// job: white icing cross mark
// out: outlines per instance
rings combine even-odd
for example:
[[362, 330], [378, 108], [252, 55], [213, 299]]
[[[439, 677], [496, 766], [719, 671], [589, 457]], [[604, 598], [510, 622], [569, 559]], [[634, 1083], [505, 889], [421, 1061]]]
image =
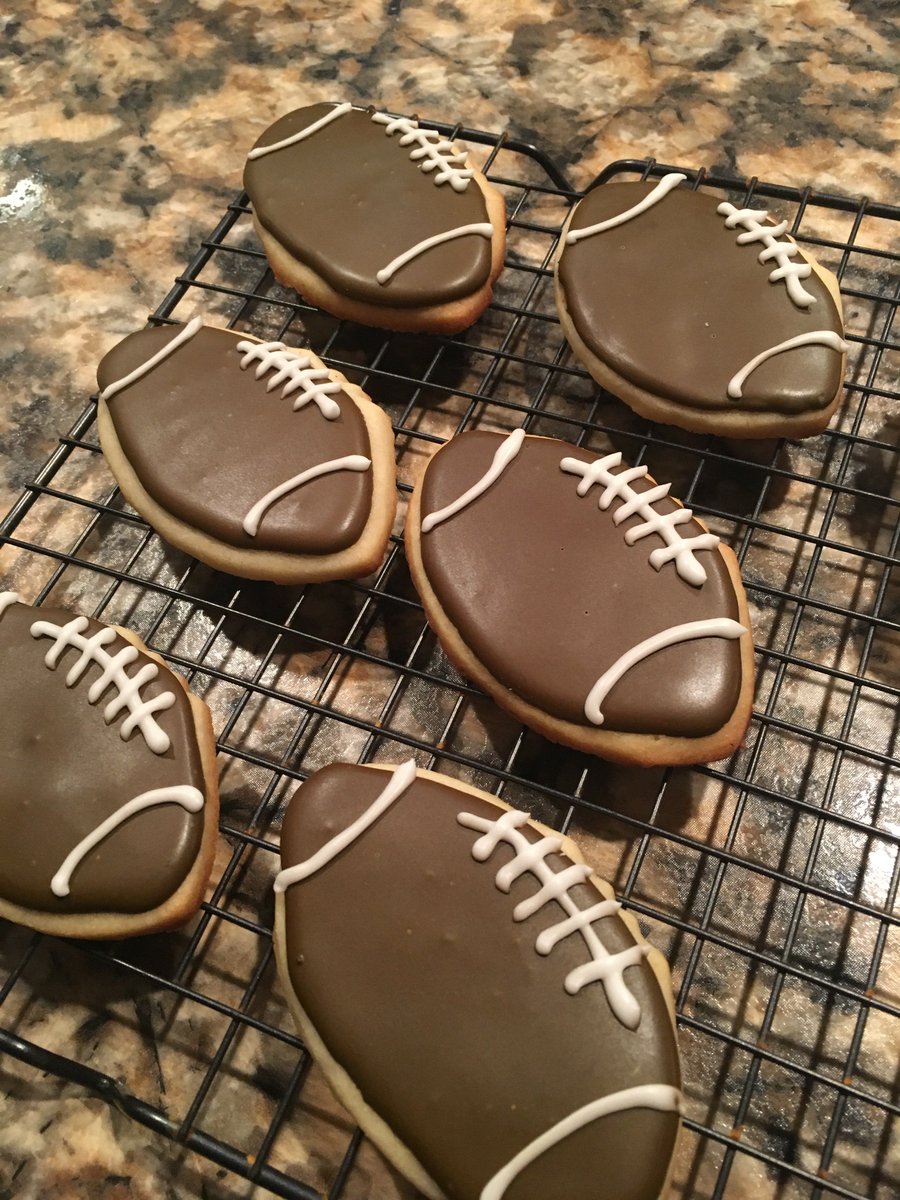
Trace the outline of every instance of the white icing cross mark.
[[123, 378], [108, 385], [99, 395], [100, 400], [107, 401], [113, 396], [150, 372], [154, 367], [167, 358], [188, 341], [204, 326], [201, 318], [195, 317], [186, 325], [167, 343], [154, 355]]
[[13, 591], [0, 592], [0, 619], [8, 607], [21, 602], [18, 594]]
[[255, 536], [258, 531], [259, 523], [266, 510], [286, 494], [321, 476], [343, 470], [360, 472], [371, 468], [371, 459], [361, 455], [350, 455], [322, 463], [309, 468], [279, 485], [267, 493], [255, 503], [244, 518], [243, 529], [250, 536]]
[[493, 228], [489, 221], [464, 225], [430, 237], [423, 240], [398, 256], [375, 274], [378, 284], [385, 285], [401, 267], [421, 254], [435, 246], [468, 235], [478, 235], [489, 238], [493, 236]]
[[328, 864], [367, 830], [415, 781], [417, 773], [415, 759], [410, 759], [393, 770], [385, 787], [363, 813], [352, 823], [322, 846], [311, 858], [279, 872], [274, 882], [275, 893], [283, 893], [289, 887], [310, 877]]
[[570, 972], [564, 982], [566, 993], [574, 996], [588, 983], [602, 981], [611, 1010], [621, 1023], [631, 1030], [638, 1028], [641, 1017], [640, 1005], [625, 983], [624, 970], [640, 963], [649, 952], [648, 945], [636, 944], [614, 954], [606, 949], [592, 923], [613, 915], [622, 907], [614, 900], [604, 900], [582, 910], [570, 894], [570, 888], [583, 883], [593, 874], [589, 866], [574, 863], [556, 873], [545, 860], [548, 855], [560, 853], [563, 843], [559, 837], [546, 836], [533, 843], [519, 829], [530, 822], [528, 815], [518, 810], [508, 810], [494, 821], [465, 812], [458, 814], [457, 821], [461, 826], [483, 833], [472, 846], [472, 855], [479, 863], [488, 860], [502, 840], [514, 847], [515, 856], [496, 873], [495, 882], [500, 891], [508, 893], [513, 882], [526, 872], [534, 875], [542, 885], [535, 893], [518, 904], [513, 911], [514, 921], [524, 921], [553, 900], [568, 914], [567, 918], [543, 931], [534, 945], [539, 954], [547, 956], [559, 942], [576, 931], [582, 936], [590, 954], [590, 961]]
[[643, 522], [627, 530], [623, 536], [628, 546], [651, 534], [656, 534], [666, 545], [653, 550], [649, 557], [650, 564], [657, 572], [668, 562], [674, 560], [676, 570], [680, 577], [693, 586], [700, 587], [707, 581], [706, 571], [695, 557], [694, 550], [713, 550], [719, 543], [719, 538], [709, 532], [686, 538], [680, 534], [677, 527], [692, 520], [692, 509], [679, 506], [671, 512], [663, 514], [656, 511], [652, 506], [667, 495], [672, 484], [661, 484], [640, 493], [631, 488], [631, 482], [648, 474], [647, 466], [630, 467], [615, 475], [611, 468], [621, 465], [622, 455], [616, 452], [589, 463], [568, 457], [561, 460], [560, 467], [563, 472], [583, 476], [576, 489], [581, 498], [597, 483], [605, 487], [599, 498], [599, 509], [606, 511], [615, 498], [624, 501], [613, 515], [613, 521], [617, 526], [631, 516], [637, 515], [643, 518]]
[[252, 363], [256, 362], [255, 378], [259, 380], [269, 371], [275, 372], [267, 382], [267, 392], [283, 385], [281, 395], [283, 399], [299, 391], [300, 395], [295, 398], [293, 405], [294, 411], [300, 410], [311, 401], [315, 403], [324, 417], [330, 421], [340, 417], [340, 408], [337, 402], [329, 397], [343, 391], [342, 384], [331, 380], [328, 369], [311, 367], [312, 360], [308, 354], [291, 350], [279, 342], [259, 343], [241, 339], [234, 348], [243, 355], [240, 366], [243, 371]]
[[568, 231], [564, 242], [568, 245], [618, 226], [642, 214], [661, 200], [671, 191], [688, 177], [682, 173], [671, 173], [664, 176], [655, 187], [633, 206], [619, 214], [588, 227]]
[[673, 1086], [661, 1084], [644, 1084], [610, 1094], [588, 1104], [568, 1115], [536, 1139], [491, 1178], [480, 1194], [479, 1200], [501, 1200], [513, 1180], [529, 1165], [548, 1150], [587, 1125], [606, 1116], [633, 1109], [648, 1109], [665, 1112], [681, 1112], [682, 1094]]
[[666, 647], [688, 641], [712, 637], [735, 639], [748, 632], [742, 624], [729, 618], [713, 618], [673, 626], [642, 641], [623, 654], [598, 680], [589, 693], [584, 706], [585, 717], [593, 724], [600, 727], [604, 722], [601, 705], [616, 683], [636, 664]]
[[717, 206], [717, 213], [726, 217], [725, 226], [730, 229], [740, 226], [745, 232], [739, 234], [736, 241], [740, 245], [762, 242], [763, 248], [757, 258], [762, 265], [774, 260], [777, 265], [768, 276], [769, 281], [775, 283], [784, 280], [790, 298], [799, 308], [808, 308], [816, 302], [815, 297], [802, 287], [800, 280], [808, 278], [812, 272], [812, 267], [807, 262], [792, 262], [793, 258], [801, 253], [799, 246], [793, 240], [779, 241], [787, 231], [789, 222], [783, 221], [776, 225], [764, 224], [769, 215], [766, 210], [740, 209], [726, 201]]
[[494, 454], [491, 465], [483, 477], [454, 501], [442, 508], [428, 515], [422, 520], [421, 529], [423, 534], [427, 533], [437, 525], [450, 518], [470, 504], [493, 485], [520, 451], [526, 435], [522, 428], [515, 430], [503, 441]]
[[82, 635], [89, 625], [88, 618], [80, 616], [62, 626], [46, 621], [36, 621], [29, 630], [34, 638], [49, 637], [55, 641], [43, 660], [47, 667], [54, 671], [64, 651], [73, 647], [81, 652], [65, 677], [67, 688], [76, 685], [92, 663], [102, 667], [101, 675], [90, 685], [87, 698], [90, 704], [96, 703], [111, 685], [117, 692], [106, 706], [102, 715], [108, 725], [126, 708], [129, 714], [120, 728], [120, 737], [125, 741], [137, 726], [149, 747], [155, 754], [163, 754], [169, 749], [170, 739], [157, 723], [153, 714], [169, 709], [175, 702], [175, 695], [167, 690], [148, 700], [141, 697], [140, 690], [159, 675], [159, 666], [149, 661], [133, 676], [129, 677], [126, 668], [140, 657], [138, 649], [128, 643], [114, 657], [102, 648], [118, 637], [114, 629], [105, 626], [88, 639]]
[[797, 335], [763, 351], [752, 359], [733, 376], [727, 387], [727, 395], [732, 399], [740, 399], [742, 395], [742, 387], [748, 376], [762, 363], [779, 354], [792, 349], [808, 345], [820, 345], [843, 354], [849, 349], [848, 344], [838, 334], [828, 330], [819, 330]]
[[413, 145], [410, 155], [411, 160], [419, 163], [423, 172], [434, 172], [433, 181], [438, 186], [448, 181], [455, 192], [465, 192], [475, 171], [465, 167], [468, 155], [437, 132], [420, 129], [416, 120], [405, 117], [394, 118], [384, 113], [377, 112], [372, 115], [372, 121], [384, 125], [386, 134], [390, 136], [400, 132], [399, 145], [404, 146]]
[[353, 106], [348, 101], [335, 106], [329, 113], [297, 133], [275, 143], [254, 148], [248, 154], [248, 160], [254, 160], [273, 152], [277, 151], [304, 140], [351, 110]]
[[86, 856], [111, 833], [132, 816], [149, 808], [168, 803], [176, 803], [189, 812], [195, 813], [201, 810], [205, 801], [203, 795], [196, 787], [184, 785], [174, 785], [145, 792], [125, 803], [78, 843], [76, 847], [69, 853], [51, 880], [51, 889], [54, 895], [61, 898], [69, 896], [71, 875]]

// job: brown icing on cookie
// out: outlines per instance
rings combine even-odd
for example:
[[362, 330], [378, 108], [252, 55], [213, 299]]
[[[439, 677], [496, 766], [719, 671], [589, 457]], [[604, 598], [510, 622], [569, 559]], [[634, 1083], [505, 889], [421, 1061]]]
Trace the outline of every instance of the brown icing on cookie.
[[[739, 621], [738, 603], [725, 561], [716, 549], [693, 549], [691, 571], [701, 568], [707, 579], [699, 587], [683, 577], [673, 560], [654, 570], [649, 556], [666, 545], [661, 534], [650, 532], [628, 546], [627, 533], [646, 522], [639, 512], [615, 525], [614, 516], [625, 501], [614, 498], [605, 512], [598, 507], [604, 485], [597, 483], [580, 497], [581, 476], [560, 469], [564, 458], [592, 464], [599, 456], [554, 439], [527, 437], [497, 480], [464, 508], [419, 536], [424, 572], [443, 610], [465, 644], [501, 685], [548, 714], [586, 727], [585, 702], [597, 680], [633, 647], [671, 626], [720, 618]], [[602, 700], [603, 729], [628, 733], [699, 737], [721, 729], [735, 708], [742, 682], [740, 641], [709, 636], [660, 649], [628, 669]], [[504, 436], [476, 430], [451, 440], [430, 460], [422, 484], [422, 518], [445, 508], [486, 475]], [[695, 520], [677, 526], [670, 540], [701, 538], [705, 531]], [[675, 501], [663, 496], [651, 506], [661, 516], [681, 509]], [[651, 490], [655, 482], [648, 475], [629, 482], [636, 494]], [[612, 476], [625, 471], [625, 465], [611, 468]]]
[[[448, 182], [436, 183], [439, 168], [423, 172], [420, 159], [410, 157], [415, 146], [401, 143], [402, 135], [373, 120], [373, 111], [351, 108], [303, 140], [246, 162], [243, 180], [258, 221], [277, 241], [341, 295], [370, 304], [400, 308], [442, 305], [473, 294], [487, 282], [491, 271], [491, 238], [472, 234], [432, 247], [397, 270], [386, 283], [378, 283], [377, 273], [421, 241], [461, 226], [490, 222], [483, 194], [474, 181], [459, 191]], [[273, 124], [256, 143], [256, 148], [281, 142], [331, 114], [335, 105], [317, 104], [288, 113]]]
[[[840, 338], [842, 319], [825, 281], [802, 265], [802, 289], [813, 301], [796, 303], [784, 278], [769, 280], [778, 263], [774, 256], [759, 262], [765, 247], [759, 236], [740, 242], [749, 232], [742, 225], [728, 227], [727, 215], [716, 211], [722, 199], [678, 185], [641, 213], [616, 226], [563, 246], [557, 274], [571, 321], [589, 351], [626, 382], [651, 394], [696, 409], [796, 414], [828, 407], [840, 386], [844, 359], [832, 346], [817, 344], [799, 346], [769, 358], [751, 371], [741, 386], [739, 399], [728, 396], [729, 383], [755, 358], [788, 339], [822, 330]], [[617, 217], [649, 195], [660, 181], [613, 183], [595, 188], [577, 205], [569, 233]], [[765, 213], [759, 211], [757, 223], [765, 223]], [[788, 261], [804, 264], [796, 253]]]
[[[460, 812], [493, 824], [504, 812], [486, 799], [419, 776], [367, 830], [319, 870], [284, 891], [287, 969], [298, 1001], [331, 1055], [357, 1085], [366, 1104], [376, 1112], [449, 1198], [478, 1200], [489, 1181], [527, 1146], [570, 1113], [621, 1090], [654, 1084], [669, 1093], [681, 1084], [674, 1030], [658, 980], [645, 958], [623, 970], [623, 980], [640, 1010], [638, 1028], [629, 1030], [613, 1013], [604, 982], [594, 980], [572, 995], [565, 988], [567, 977], [591, 959], [579, 933], [560, 939], [546, 955], [536, 952], [537, 936], [566, 918], [555, 900], [525, 919], [513, 920], [514, 907], [539, 890], [539, 879], [526, 871], [504, 893], [495, 882], [496, 873], [513, 858], [514, 849], [503, 840], [484, 862], [472, 856], [479, 832], [458, 823]], [[596, 1200], [599, 1179], [607, 1200], [658, 1200], [679, 1126], [675, 1112], [635, 1108], [593, 1120], [534, 1159], [507, 1187], [504, 1200]], [[305, 861], [366, 811], [391, 778], [390, 772], [336, 764], [317, 772], [300, 790], [288, 808], [282, 833], [282, 867]], [[618, 915], [597, 919], [591, 926], [611, 955], [633, 947], [636, 940]], [[593, 885], [577, 882], [568, 893], [582, 910], [604, 899]], [[553, 853], [544, 860], [555, 873], [572, 864], [565, 854]], [[531, 843], [542, 836], [532, 825], [518, 830]]]
[[[335, 470], [303, 484], [273, 501], [262, 513], [254, 536], [243, 526], [250, 512], [268, 492], [314, 466], [354, 455], [371, 457], [366, 423], [355, 403], [344, 392], [336, 391], [323, 402], [339, 406], [337, 419], [327, 419], [314, 401], [294, 410], [299, 391], [282, 397], [282, 382], [267, 390], [278, 370], [275, 366], [256, 377], [263, 360], [256, 358], [242, 370], [241, 338], [226, 330], [203, 326], [140, 378], [109, 397], [108, 408], [120, 446], [147, 493], [166, 511], [191, 526], [236, 548], [322, 555], [333, 554], [355, 543], [366, 525], [372, 502], [372, 470]], [[97, 372], [101, 390], [129, 375], [185, 331], [162, 326], [132, 333], [105, 355]]]
[[[175, 701], [152, 716], [170, 743], [164, 753], [155, 753], [138, 727], [124, 741], [119, 734], [128, 710], [106, 723], [103, 709], [117, 694], [114, 682], [91, 704], [89, 689], [101, 676], [104, 667], [92, 660], [78, 680], [67, 686], [66, 677], [82, 656], [77, 647], [63, 649], [53, 670], [44, 661], [54, 646], [54, 637], [31, 635], [37, 621], [62, 627], [75, 619], [73, 614], [57, 609], [3, 602], [0, 595], [0, 761], [7, 766], [0, 774], [0, 898], [30, 910], [48, 914], [141, 913], [154, 909], [173, 894], [191, 870], [199, 851], [204, 825], [204, 811], [190, 812], [176, 803], [153, 806], [129, 818], [89, 852], [71, 874], [69, 895], [60, 897], [51, 891], [51, 880], [78, 843], [127, 802], [152, 789], [188, 785], [205, 794], [204, 777], [189, 697], [177, 680], [163, 669], [140, 689], [140, 698], [151, 701], [169, 692]], [[153, 661], [140, 653], [123, 668], [131, 679]], [[131, 645], [118, 635], [101, 649], [113, 658]], [[106, 627], [88, 618], [82, 637], [90, 639]]]

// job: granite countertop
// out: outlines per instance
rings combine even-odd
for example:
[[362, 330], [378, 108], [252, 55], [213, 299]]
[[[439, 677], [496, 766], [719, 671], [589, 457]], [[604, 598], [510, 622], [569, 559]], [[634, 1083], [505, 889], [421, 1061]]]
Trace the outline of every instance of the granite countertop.
[[[0, 243], [3, 266], [3, 398], [0, 404], [0, 516], [6, 511], [78, 416], [95, 386], [95, 364], [116, 339], [142, 325], [238, 190], [247, 147], [281, 112], [322, 99], [347, 99], [512, 135], [545, 148], [580, 189], [613, 159], [644, 157], [888, 202], [900, 200], [897, 6], [883, 0], [806, 0], [758, 7], [739, 0], [652, 0], [628, 6], [562, 0], [491, 5], [468, 0], [330, 0], [301, 5], [184, 0], [158, 4], [11, 0], [3, 17], [4, 104], [0, 117]], [[82, 1089], [0, 1057], [0, 1198], [239, 1197], [267, 1194], [212, 1163], [153, 1134]], [[46, 938], [0, 1011], [0, 1026], [89, 1063], [181, 1119], [224, 1030], [204, 1011], [171, 1010], [153, 987], [138, 987], [104, 961], [86, 981], [81, 952]], [[233, 1077], [253, 1087], [240, 1095], [218, 1080], [207, 1099], [207, 1125], [236, 1147], [257, 1145], [244, 1130], [263, 1131], [290, 1072], [265, 1060], [251, 1028], [238, 1035]], [[343, 1145], [351, 1127], [314, 1073], [304, 1090], [303, 1112], [277, 1142], [279, 1168], [323, 1189], [336, 1170], [330, 1145]], [[345, 1195], [351, 1200], [413, 1195], [364, 1144]], [[725, 1193], [730, 1198], [802, 1195], [753, 1158], [738, 1157]], [[186, 982], [228, 1005], [240, 1003], [240, 979], [222, 955], [215, 969], [200, 964]], [[713, 1146], [678, 1174], [682, 1196], [706, 1195], [723, 1151]], [[19, 959], [30, 936], [0, 922], [0, 975]], [[259, 912], [253, 891], [265, 891], [272, 862], [265, 858], [240, 876], [248, 911]], [[223, 794], [248, 812], [258, 783], [249, 772], [223, 780]], [[0, 588], [20, 581], [21, 555], [0, 545]], [[775, 1155], [792, 1100], [772, 1083]], [[896, 1027], [875, 1013], [876, 1057], [896, 1050]], [[141, 962], [164, 975], [175, 951], [153, 939]], [[259, 1019], [291, 1026], [277, 989], [262, 1002]], [[709, 1065], [708, 1094], [727, 1088], [728, 1067]], [[892, 1183], [886, 1167], [869, 1194], [887, 1197]], [[717, 836], [714, 822], [697, 819], [693, 837]], [[229, 710], [222, 696], [214, 717], [220, 729]], [[900, 989], [895, 945], [893, 1004]], [[49, 536], [52, 530], [31, 527], [29, 537]], [[855, 1186], [867, 1187], [863, 1162]]]

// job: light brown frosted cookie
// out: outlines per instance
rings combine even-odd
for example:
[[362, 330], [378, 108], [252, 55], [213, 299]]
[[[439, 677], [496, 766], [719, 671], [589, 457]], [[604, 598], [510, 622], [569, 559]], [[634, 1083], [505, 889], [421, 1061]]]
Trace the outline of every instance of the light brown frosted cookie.
[[436, 132], [420, 129], [416, 118], [396, 117], [346, 104], [319, 103], [284, 115], [262, 134], [247, 158], [243, 183], [252, 203], [256, 228], [276, 277], [330, 313], [366, 324], [398, 330], [452, 333], [470, 326], [490, 302], [493, 282], [502, 270], [505, 241], [505, 208], [502, 196], [477, 169], [468, 167], [466, 152]]
[[246, 578], [298, 583], [363, 576], [380, 566], [395, 515], [396, 497], [393, 433], [388, 417], [364, 392], [310, 353], [204, 325], [197, 317], [183, 327], [148, 328], [128, 336], [104, 357], [97, 372], [100, 391], [98, 422], [102, 449], [125, 497], [162, 537], [213, 567]]
[[673, 172], [656, 181], [612, 183], [594, 188], [573, 209], [562, 232], [555, 262], [557, 308], [570, 347], [597, 382], [646, 417], [693, 431], [733, 438], [802, 437], [825, 429], [839, 402], [846, 360], [840, 295], [835, 277], [815, 262], [787, 233], [787, 222], [775, 224], [764, 209], [741, 209], [712, 195], [682, 186], [687, 177]]
[[50, 607], [31, 608], [6, 591], [0, 595], [0, 791], [0, 916], [43, 932], [82, 938], [119, 938], [166, 929], [183, 923], [199, 906], [212, 867], [217, 833], [218, 791], [214, 741], [208, 707], [131, 632]]
[[461, 1200], [597, 1200], [599, 1180], [604, 1200], [656, 1200], [665, 1193], [679, 1129], [680, 1073], [668, 968], [571, 842], [485, 793], [409, 763], [393, 768], [335, 764], [317, 772], [294, 795], [285, 814], [276, 895], [275, 944], [279, 973], [300, 1032], [340, 1100], [379, 1150], [426, 1195]]
[[753, 651], [746, 597], [734, 553], [641, 468], [624, 465], [619, 453], [602, 456], [554, 439], [530, 436], [520, 429], [509, 435], [474, 430], [451, 440], [432, 457], [411, 499], [405, 532], [408, 563], [427, 617], [451, 661], [507, 711], [549, 739], [616, 761], [641, 765], [679, 765], [711, 761], [732, 753], [743, 737], [750, 717], [753, 688]]

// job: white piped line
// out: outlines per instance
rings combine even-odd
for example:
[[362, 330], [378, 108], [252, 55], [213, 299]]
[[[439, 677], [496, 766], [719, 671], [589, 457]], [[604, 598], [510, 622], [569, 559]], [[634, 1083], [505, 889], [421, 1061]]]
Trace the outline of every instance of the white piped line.
[[453, 516], [475, 500], [491, 486], [502, 474], [519, 452], [526, 436], [524, 429], [519, 428], [513, 431], [500, 445], [494, 455], [490, 468], [480, 480], [447, 506], [428, 515], [422, 521], [422, 534], [427, 533], [436, 526]]
[[733, 640], [748, 632], [742, 624], [729, 618], [713, 618], [673, 626], [642, 641], [622, 655], [596, 682], [587, 697], [584, 707], [585, 716], [593, 725], [600, 726], [604, 721], [601, 705], [612, 688], [627, 672], [644, 659], [669, 646], [692, 640], [715, 637]]
[[346, 113], [352, 109], [353, 105], [347, 101], [338, 105], [323, 117], [299, 132], [276, 143], [252, 149], [248, 154], [248, 159], [253, 160], [273, 152], [277, 151], [304, 140]]
[[495, 1175], [481, 1191], [479, 1200], [501, 1200], [513, 1180], [529, 1165], [548, 1150], [587, 1125], [608, 1115], [637, 1108], [668, 1112], [680, 1112], [682, 1094], [668, 1084], [646, 1084], [617, 1092], [590, 1103], [575, 1111], [552, 1127], [523, 1150]]
[[177, 803], [188, 812], [197, 813], [204, 805], [204, 796], [196, 787], [185, 785], [174, 785], [145, 792], [125, 803], [84, 838], [78, 844], [67, 856], [51, 880], [51, 889], [54, 895], [61, 898], [69, 896], [71, 875], [83, 859], [114, 830], [132, 816], [149, 808], [168, 803]]
[[13, 591], [0, 592], [0, 619], [8, 607], [21, 602], [19, 595]]
[[145, 375], [161, 362], [167, 358], [181, 346], [195, 336], [199, 329], [203, 327], [203, 320], [199, 317], [195, 317], [168, 343], [149, 359], [123, 378], [108, 385], [100, 394], [99, 398], [105, 401]]
[[568, 231], [565, 242], [570, 245], [590, 236], [618, 226], [642, 214], [657, 203], [688, 177], [681, 173], [671, 173], [664, 176], [654, 188], [637, 204], [617, 215], [588, 227]]
[[267, 493], [253, 505], [245, 517], [243, 523], [244, 531], [250, 536], [256, 536], [261, 518], [269, 507], [286, 494], [323, 475], [343, 470], [360, 472], [371, 468], [371, 459], [361, 455], [351, 455], [318, 464], [289, 479]]
[[468, 235], [478, 235], [490, 238], [493, 234], [493, 226], [488, 222], [483, 222], [464, 225], [430, 237], [418, 243], [398, 256], [387, 265], [376, 273], [376, 281], [383, 286], [389, 282], [395, 273], [407, 263], [421, 254], [437, 245]]
[[310, 877], [329, 863], [368, 829], [416, 780], [416, 760], [410, 759], [396, 768], [392, 773], [389, 782], [371, 805], [350, 825], [322, 846], [317, 853], [305, 861], [283, 870], [277, 875], [273, 885], [276, 893], [283, 893], [289, 887]]
[[727, 395], [732, 399], [740, 399], [742, 395], [742, 387], [747, 378], [756, 368], [769, 359], [788, 350], [808, 345], [820, 345], [844, 354], [848, 349], [848, 344], [833, 331], [819, 330], [798, 335], [767, 349], [754, 357], [732, 377], [727, 387]]

